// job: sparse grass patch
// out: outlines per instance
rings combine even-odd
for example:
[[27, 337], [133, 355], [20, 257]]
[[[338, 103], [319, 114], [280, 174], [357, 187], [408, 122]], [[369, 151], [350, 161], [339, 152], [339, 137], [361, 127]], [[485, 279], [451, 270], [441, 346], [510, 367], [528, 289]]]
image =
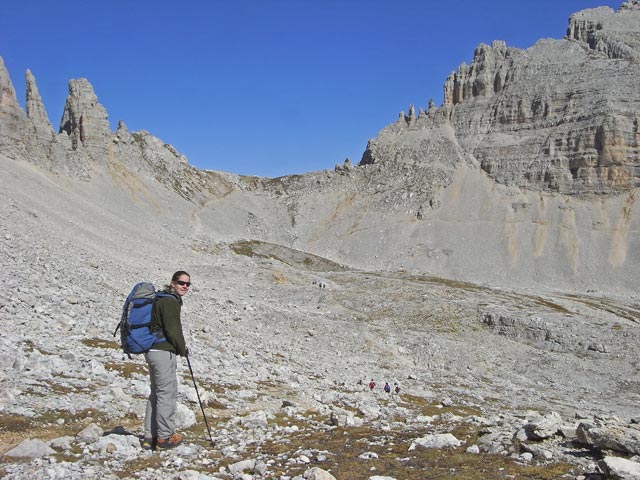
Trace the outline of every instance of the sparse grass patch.
[[56, 460], [56, 462], [61, 463], [61, 462], [74, 463], [79, 461], [81, 456], [79, 449], [73, 448], [70, 453], [64, 452], [60, 452], [53, 455]]
[[218, 400], [216, 399], [208, 399], [204, 404], [204, 406], [214, 409], [221, 410], [223, 410], [227, 409], [227, 406]]
[[414, 316], [412, 321], [423, 327], [427, 326], [435, 332], [443, 334], [458, 334], [468, 330], [468, 326], [461, 323], [460, 319], [462, 316], [459, 312], [448, 310], [441, 306], [429, 312], [422, 312]]
[[52, 353], [46, 350], [45, 350], [41, 347], [36, 346], [36, 344], [31, 340], [26, 340], [18, 343], [23, 347], [23, 351], [30, 353], [37, 351], [43, 355], [52, 355]]
[[[424, 435], [424, 430], [408, 430], [384, 432], [365, 426], [354, 428], [334, 428], [323, 430], [315, 429], [302, 435], [298, 432], [290, 437], [270, 441], [254, 447], [256, 451], [271, 457], [281, 456], [294, 458], [303, 450], [315, 450], [328, 452], [324, 461], [313, 459], [311, 464], [297, 466], [274, 464], [271, 472], [273, 476], [302, 474], [307, 468], [316, 465], [330, 472], [338, 479], [350, 479], [369, 478], [372, 474], [410, 480], [463, 478], [467, 480], [510, 479], [550, 480], [560, 478], [574, 469], [569, 464], [533, 465], [527, 466], [516, 463], [513, 459], [498, 455], [473, 454], [465, 452], [470, 440], [475, 440], [477, 433], [470, 427], [461, 425], [460, 430], [453, 430], [458, 438], [469, 439], [466, 444], [457, 448], [407, 450], [413, 440]], [[362, 459], [358, 456], [367, 451], [375, 452], [378, 458]]]
[[92, 338], [90, 339], [82, 339], [81, 342], [83, 344], [90, 347], [108, 349], [113, 349], [120, 350], [120, 345], [117, 341], [107, 340], [96, 338]]
[[0, 432], [20, 432], [25, 430], [31, 426], [32, 419], [21, 415], [0, 413]]
[[73, 436], [89, 424], [93, 422], [103, 426], [119, 422], [130, 423], [132, 418], [114, 419], [109, 417], [106, 413], [92, 409], [86, 409], [72, 413], [64, 410], [46, 410], [33, 417], [29, 417], [13, 414], [0, 413], [0, 450], [6, 451], [28, 438], [38, 438], [44, 440], [48, 440], [68, 435]]
[[276, 283], [281, 284], [287, 283], [287, 280], [283, 272], [279, 271], [275, 271], [271, 273]]
[[105, 364], [105, 369], [118, 372], [122, 376], [126, 378], [130, 378], [135, 374], [143, 375], [144, 376], [148, 375], [148, 370], [146, 364], [141, 364], [130, 362], [121, 363], [117, 362], [110, 362]]
[[56, 424], [60, 420], [64, 420], [64, 425], [70, 425], [88, 422], [95, 422], [101, 424], [105, 424], [109, 418], [107, 414], [98, 410], [89, 409], [85, 409], [74, 413], [64, 410], [47, 410], [39, 414], [33, 418], [33, 423], [47, 425]]
[[140, 455], [129, 461], [122, 464], [120, 468], [114, 469], [113, 472], [118, 478], [138, 478], [141, 472], [148, 469], [157, 470], [161, 468], [165, 459], [165, 458], [157, 454], [153, 454], [149, 455]]
[[24, 351], [31, 353], [34, 351], [35, 347], [34, 343], [30, 340], [25, 340], [27, 341], [22, 342], [25, 348], [24, 347]]
[[286, 262], [277, 256], [272, 254], [268, 254], [259, 252], [260, 247], [266, 245], [262, 242], [257, 241], [253, 240], [248, 241], [242, 241], [236, 242], [230, 245], [231, 250], [238, 255], [241, 255], [249, 257], [256, 257], [268, 259], [273, 259], [281, 262], [286, 264]]
[[65, 395], [77, 392], [77, 390], [75, 387], [68, 385], [63, 385], [56, 383], [48, 382], [48, 390], [58, 395]]
[[274, 418], [269, 420], [269, 425], [272, 426], [274, 425], [280, 427], [290, 427], [294, 425], [301, 427], [300, 422], [282, 412], [278, 412], [273, 416]]
[[257, 396], [263, 396], [276, 397], [283, 398], [290, 395], [297, 395], [294, 391], [290, 390], [286, 384], [279, 382], [271, 380], [265, 380], [257, 382], [256, 387], [256, 392]]
[[[233, 384], [216, 384], [208, 381], [200, 380], [196, 380], [198, 388], [198, 392], [202, 398], [205, 392], [209, 392], [213, 393], [217, 396], [225, 396], [228, 391], [238, 391], [243, 387]], [[226, 410], [227, 406], [216, 398], [211, 398], [203, 402], [203, 406], [218, 410]], [[188, 373], [183, 375], [183, 381], [192, 386], [194, 381]]]
[[439, 403], [432, 400], [410, 394], [405, 393], [400, 395], [401, 402], [405, 407], [414, 409], [424, 416], [434, 416], [449, 413], [459, 416], [479, 416], [483, 413], [477, 408], [466, 406], [443, 406]]
[[231, 250], [238, 255], [246, 256], [251, 257], [255, 256], [254, 247], [257, 243], [254, 241], [240, 241], [234, 243], [230, 245]]
[[538, 296], [530, 296], [528, 297], [538, 304], [544, 306], [548, 308], [552, 311], [565, 314], [572, 314], [573, 312], [558, 304], [554, 302], [550, 301]]

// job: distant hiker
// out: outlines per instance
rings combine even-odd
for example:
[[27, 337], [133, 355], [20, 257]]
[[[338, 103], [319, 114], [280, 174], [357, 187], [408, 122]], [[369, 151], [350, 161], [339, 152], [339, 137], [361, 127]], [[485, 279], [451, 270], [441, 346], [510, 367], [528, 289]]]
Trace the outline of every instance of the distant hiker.
[[384, 386], [384, 390], [386, 393], [390, 393], [391, 391], [391, 387], [389, 383], [387, 381]]
[[174, 448], [182, 443], [183, 437], [175, 432], [175, 417], [177, 406], [177, 380], [176, 376], [177, 364], [177, 355], [187, 356], [188, 352], [183, 334], [180, 316], [183, 296], [187, 293], [191, 284], [189, 274], [184, 271], [178, 271], [173, 274], [170, 284], [165, 287], [164, 291], [172, 295], [157, 298], [152, 310], [151, 331], [162, 330], [165, 340], [155, 344], [145, 355], [149, 371], [151, 387], [151, 392], [148, 398], [145, 415], [143, 448], [147, 449], [164, 448]]
[[399, 387], [398, 383], [394, 383], [394, 392], [397, 394], [399, 394], [400, 390], [400, 385]]
[[372, 378], [368, 385], [371, 391], [372, 390], [375, 388], [376, 384], [374, 380]]

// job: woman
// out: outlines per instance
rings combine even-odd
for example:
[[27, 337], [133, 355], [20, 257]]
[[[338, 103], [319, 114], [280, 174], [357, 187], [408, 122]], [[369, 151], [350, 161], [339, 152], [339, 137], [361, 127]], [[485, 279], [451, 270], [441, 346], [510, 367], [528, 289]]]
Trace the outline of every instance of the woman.
[[177, 355], [187, 356], [188, 352], [183, 335], [180, 316], [183, 296], [187, 293], [191, 284], [189, 274], [184, 271], [178, 271], [173, 274], [170, 284], [165, 287], [164, 291], [167, 295], [159, 295], [152, 310], [151, 331], [162, 331], [165, 339], [154, 345], [145, 355], [149, 371], [151, 386], [151, 390], [146, 407], [143, 448], [147, 449], [164, 448], [174, 448], [182, 443], [183, 437], [175, 432], [175, 416], [177, 404], [177, 380], [176, 376], [177, 360]]

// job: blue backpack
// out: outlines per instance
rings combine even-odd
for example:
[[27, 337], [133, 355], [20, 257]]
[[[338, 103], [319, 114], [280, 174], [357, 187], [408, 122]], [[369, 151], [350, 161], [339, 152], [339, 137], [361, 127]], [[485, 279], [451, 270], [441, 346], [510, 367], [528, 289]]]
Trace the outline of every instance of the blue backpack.
[[121, 335], [121, 343], [123, 351], [128, 354], [138, 354], [148, 352], [154, 344], [165, 341], [162, 330], [151, 332], [150, 328], [152, 317], [153, 306], [159, 297], [174, 296], [168, 293], [157, 291], [152, 283], [144, 282], [140, 282], [134, 286], [124, 303], [121, 319], [113, 335], [115, 336], [119, 328]]

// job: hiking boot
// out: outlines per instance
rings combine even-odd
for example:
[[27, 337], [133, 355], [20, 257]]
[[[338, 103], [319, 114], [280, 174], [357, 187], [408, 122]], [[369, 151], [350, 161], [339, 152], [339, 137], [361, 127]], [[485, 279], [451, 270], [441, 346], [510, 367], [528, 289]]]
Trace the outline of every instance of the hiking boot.
[[147, 450], [155, 450], [157, 445], [157, 438], [144, 438], [142, 441], [141, 445], [142, 449]]
[[183, 438], [180, 434], [174, 433], [169, 437], [165, 439], [157, 438], [157, 448], [163, 449], [167, 449], [174, 448], [178, 446], [183, 442]]

